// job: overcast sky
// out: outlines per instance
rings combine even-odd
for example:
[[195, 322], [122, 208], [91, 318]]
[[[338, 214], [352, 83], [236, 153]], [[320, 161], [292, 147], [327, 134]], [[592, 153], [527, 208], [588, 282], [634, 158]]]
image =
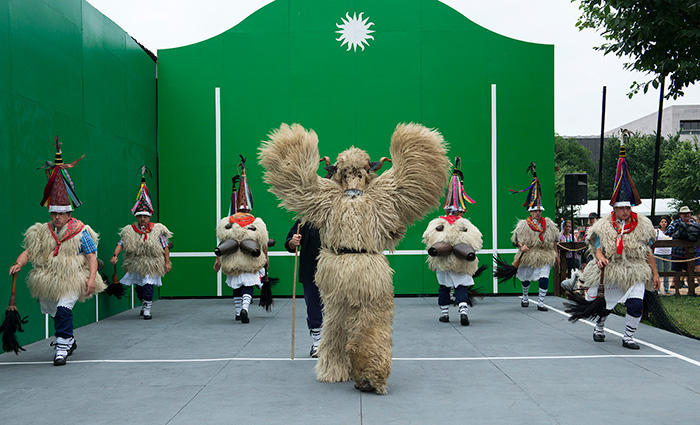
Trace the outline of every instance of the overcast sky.
[[[628, 98], [626, 94], [632, 82], [646, 80], [646, 75], [623, 70], [624, 60], [592, 50], [604, 41], [594, 30], [580, 31], [574, 26], [579, 14], [578, 3], [571, 3], [567, 0], [442, 0], [474, 22], [497, 33], [521, 40], [555, 45], [555, 132], [567, 136], [600, 134], [602, 87], [607, 85], [606, 131], [620, 126], [656, 111], [658, 107], [658, 90]], [[86, 0], [152, 51], [192, 44], [217, 35], [232, 27], [271, 1], [267, 0]], [[665, 101], [663, 106], [700, 104], [700, 84], [686, 89], [686, 95], [676, 101]], [[371, 16], [368, 10], [364, 16]]]

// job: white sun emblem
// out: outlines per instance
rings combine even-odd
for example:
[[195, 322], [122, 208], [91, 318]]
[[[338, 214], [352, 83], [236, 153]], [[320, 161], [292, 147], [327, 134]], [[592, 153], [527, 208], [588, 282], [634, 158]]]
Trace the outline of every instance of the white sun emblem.
[[352, 48], [355, 52], [358, 45], [363, 51], [365, 47], [363, 43], [369, 46], [368, 40], [370, 39], [374, 40], [374, 36], [369, 35], [375, 31], [369, 29], [374, 23], [368, 21], [369, 17], [363, 20], [363, 12], [360, 13], [359, 18], [355, 12], [351, 18], [348, 11], [346, 15], [347, 20], [341, 17], [343, 24], [336, 24], [336, 26], [341, 29], [335, 32], [341, 34], [337, 41], [342, 41], [341, 47], [348, 43], [347, 52]]

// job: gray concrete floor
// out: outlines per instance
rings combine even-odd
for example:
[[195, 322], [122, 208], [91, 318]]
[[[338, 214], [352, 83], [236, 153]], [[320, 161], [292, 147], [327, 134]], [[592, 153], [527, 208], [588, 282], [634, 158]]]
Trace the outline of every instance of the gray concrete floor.
[[75, 330], [79, 347], [64, 367], [51, 366], [53, 353], [48, 339], [29, 345], [19, 356], [9, 353], [0, 355], [0, 419], [4, 424], [325, 424], [549, 424], [634, 423], [655, 424], [700, 423], [696, 407], [700, 399], [700, 342], [642, 325], [637, 334], [642, 350], [634, 351], [621, 347], [622, 317], [610, 316], [606, 342], [594, 343], [590, 324], [568, 322], [560, 298], [547, 297], [550, 312], [538, 312], [533, 302], [528, 309], [520, 308], [518, 297], [488, 297], [470, 309], [471, 326], [460, 327], [456, 308], [451, 308], [452, 323], [439, 323], [436, 298], [397, 298], [394, 326], [394, 363], [387, 396], [357, 392], [351, 383], [318, 383], [313, 375], [315, 360], [307, 358], [311, 342], [306, 326], [303, 298], [296, 301], [296, 359], [290, 360], [292, 300], [277, 299], [271, 314], [256, 306], [251, 308], [251, 323], [246, 325], [234, 321], [233, 302], [228, 299], [188, 299], [155, 301], [152, 321], [143, 321], [135, 309]]

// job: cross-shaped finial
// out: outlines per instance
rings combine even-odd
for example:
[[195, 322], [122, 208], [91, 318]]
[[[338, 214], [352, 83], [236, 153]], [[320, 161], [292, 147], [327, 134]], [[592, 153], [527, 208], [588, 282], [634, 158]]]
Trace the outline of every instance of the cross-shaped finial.
[[59, 136], [56, 136], [55, 138], [55, 142], [54, 144], [57, 152], [60, 152], [61, 150], [60, 146], [63, 144], [60, 142], [59, 141]]

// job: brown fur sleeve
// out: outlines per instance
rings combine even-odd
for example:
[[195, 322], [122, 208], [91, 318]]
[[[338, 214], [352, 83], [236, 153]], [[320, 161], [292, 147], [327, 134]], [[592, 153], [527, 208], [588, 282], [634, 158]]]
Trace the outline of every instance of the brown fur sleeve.
[[384, 195], [391, 196], [397, 207], [399, 217], [403, 223], [410, 223], [419, 219], [438, 205], [448, 179], [450, 163], [446, 155], [446, 142], [438, 131], [429, 129], [419, 124], [410, 123], [398, 125], [391, 139], [390, 155], [393, 162], [392, 168], [377, 178], [372, 185], [387, 187], [387, 181], [393, 182], [394, 193]]
[[318, 139], [316, 133], [312, 131], [307, 132], [300, 124], [283, 125], [271, 133], [268, 141], [263, 141], [258, 153], [259, 163], [265, 168], [264, 181], [271, 186], [269, 191], [279, 198], [281, 206], [300, 215], [312, 215], [315, 211], [328, 209], [331, 198], [325, 195], [332, 190], [338, 191], [337, 185], [318, 176], [317, 171], [320, 157], [318, 150]]

